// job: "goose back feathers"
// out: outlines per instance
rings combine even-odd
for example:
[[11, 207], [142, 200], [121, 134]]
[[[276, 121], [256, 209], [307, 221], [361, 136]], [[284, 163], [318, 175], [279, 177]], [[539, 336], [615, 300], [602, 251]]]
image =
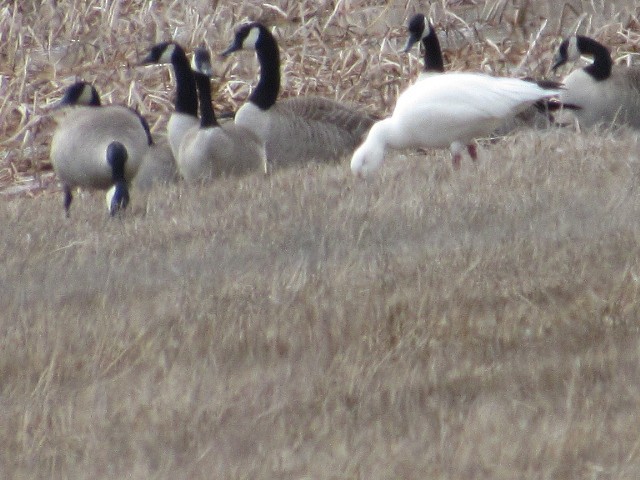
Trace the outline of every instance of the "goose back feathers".
[[[409, 21], [407, 27], [409, 35], [403, 52], [409, 52], [415, 43], [420, 43], [423, 48], [423, 54], [424, 70], [420, 73], [418, 80], [441, 74], [445, 72], [443, 56], [439, 40], [432, 21], [422, 14], [416, 14]], [[547, 100], [543, 100], [507, 118], [492, 134], [497, 135], [504, 135], [520, 127], [526, 127], [543, 128], [547, 127], [553, 122], [553, 118], [549, 112], [550, 108]], [[560, 88], [561, 84], [544, 80], [539, 82], [529, 78], [524, 80], [538, 83], [542, 88]]]
[[133, 181], [133, 185], [138, 189], [143, 190], [147, 190], [157, 184], [169, 184], [176, 183], [179, 179], [178, 172], [175, 159], [167, 140], [164, 138], [159, 142], [154, 141], [145, 154], [143, 160]]

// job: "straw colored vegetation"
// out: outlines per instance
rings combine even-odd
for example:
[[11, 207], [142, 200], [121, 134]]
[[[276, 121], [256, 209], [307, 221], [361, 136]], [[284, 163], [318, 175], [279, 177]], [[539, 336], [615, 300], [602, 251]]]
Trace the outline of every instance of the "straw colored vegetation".
[[[420, 70], [418, 57], [399, 54], [407, 15], [428, 10], [447, 37], [443, 43], [449, 68], [544, 76], [555, 44], [575, 27], [610, 44], [616, 59], [636, 51], [640, 40], [634, 2], [572, 2], [570, 7], [540, 1], [437, 2], [376, 1], [184, 2], [59, 0], [55, 2], [10, 2], [0, 7], [0, 181], [2, 185], [0, 257], [0, 470], [3, 478], [337, 478], [636, 479], [640, 474], [640, 214], [638, 142], [633, 131], [582, 133], [567, 129], [522, 131], [493, 143], [481, 144], [481, 160], [453, 172], [446, 150], [389, 155], [378, 176], [357, 182], [346, 164], [311, 166], [193, 186], [178, 185], [133, 196], [133, 204], [122, 218], [109, 219], [102, 194], [84, 192], [76, 197], [69, 220], [63, 217], [61, 197], [47, 159], [52, 126], [46, 109], [76, 77], [95, 82], [105, 100], [136, 105], [149, 119], [154, 133], [162, 133], [171, 104], [172, 81], [167, 68], [133, 66], [149, 44], [173, 36], [190, 49], [204, 41], [216, 52], [227, 46], [238, 21], [260, 18], [275, 26], [282, 47], [286, 82], [283, 94], [315, 93], [355, 103], [378, 114], [388, 114], [398, 93]], [[219, 64], [218, 112], [241, 105], [256, 75], [255, 58], [250, 53]]]

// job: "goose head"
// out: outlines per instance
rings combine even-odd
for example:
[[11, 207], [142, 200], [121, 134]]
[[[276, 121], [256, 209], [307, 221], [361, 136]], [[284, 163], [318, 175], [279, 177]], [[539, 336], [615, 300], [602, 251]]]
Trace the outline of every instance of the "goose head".
[[579, 35], [575, 35], [563, 41], [559, 48], [554, 60], [553, 71], [568, 61], [575, 61], [582, 55], [587, 55], [593, 57], [593, 63], [583, 68], [584, 72], [591, 76], [593, 80], [597, 82], [607, 80], [610, 76], [612, 72], [613, 62], [610, 52], [604, 45], [589, 37]]
[[408, 54], [413, 45], [420, 42], [424, 48], [424, 74], [440, 73], [444, 73], [444, 62], [442, 52], [437, 34], [430, 19], [421, 14], [415, 14], [409, 21], [408, 26], [409, 36], [403, 52]]
[[211, 56], [209, 52], [206, 48], [202, 47], [197, 47], [194, 51], [192, 58], [191, 65], [192, 71], [200, 73], [210, 78], [213, 76], [213, 70], [211, 60]]
[[253, 22], [241, 26], [237, 29], [232, 44], [221, 54], [224, 58], [234, 52], [244, 49], [254, 50], [260, 65], [260, 81], [247, 100], [261, 110], [266, 111], [274, 105], [279, 94], [281, 81], [279, 49], [276, 40], [272, 34], [262, 23]]
[[94, 106], [100, 106], [101, 104], [99, 95], [94, 86], [84, 81], [80, 81], [75, 83], [66, 89], [65, 93], [61, 100], [57, 103], [57, 107], [71, 106], [75, 105]]
[[263, 42], [265, 36], [269, 35], [268, 31], [265, 26], [257, 22], [253, 22], [240, 26], [236, 31], [233, 43], [220, 55], [227, 56], [232, 53], [243, 49], [254, 50], [258, 50]]
[[576, 60], [580, 58], [581, 52], [579, 45], [578, 37], [574, 35], [568, 38], [563, 41], [558, 49], [556, 56], [554, 58], [554, 62], [552, 68], [554, 72], [561, 66], [568, 62]]
[[431, 21], [426, 18], [424, 14], [416, 14], [409, 20], [408, 27], [409, 37], [403, 50], [404, 54], [410, 51], [414, 44], [418, 43], [432, 34], [435, 34]]
[[201, 119], [200, 124], [200, 129], [220, 126], [219, 125], [212, 107], [211, 100], [211, 79], [213, 75], [213, 70], [211, 62], [211, 57], [209, 51], [205, 48], [199, 47], [194, 50], [192, 57], [191, 66], [197, 87], [199, 98]]
[[184, 50], [181, 46], [174, 42], [163, 42], [152, 46], [147, 55], [139, 64], [144, 65], [161, 64], [174, 63], [177, 61], [179, 56], [185, 55]]
[[379, 168], [382, 161], [382, 155], [369, 150], [365, 145], [361, 145], [353, 154], [350, 166], [353, 174], [361, 177], [365, 177]]
[[381, 165], [383, 161], [385, 152], [384, 143], [379, 141], [373, 127], [366, 140], [354, 153], [352, 157], [350, 166], [353, 174], [361, 177], [365, 177], [378, 169]]

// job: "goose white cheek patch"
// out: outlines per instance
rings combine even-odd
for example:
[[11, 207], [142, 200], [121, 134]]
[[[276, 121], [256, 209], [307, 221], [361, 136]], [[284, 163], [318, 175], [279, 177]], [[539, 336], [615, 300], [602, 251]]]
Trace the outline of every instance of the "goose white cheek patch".
[[170, 43], [164, 50], [159, 60], [159, 63], [171, 63], [171, 59], [175, 50], [175, 45], [171, 44]]
[[82, 92], [78, 99], [76, 103], [80, 105], [88, 105], [91, 103], [92, 97], [92, 90], [90, 86], [89, 85], [85, 85], [82, 90]]
[[569, 43], [567, 47], [567, 53], [568, 59], [573, 61], [578, 59], [581, 55], [577, 44], [577, 38], [578, 37], [574, 36], [570, 38]]
[[245, 38], [242, 43], [242, 47], [246, 49], [256, 49], [256, 44], [259, 38], [260, 32], [259, 28], [253, 26]]

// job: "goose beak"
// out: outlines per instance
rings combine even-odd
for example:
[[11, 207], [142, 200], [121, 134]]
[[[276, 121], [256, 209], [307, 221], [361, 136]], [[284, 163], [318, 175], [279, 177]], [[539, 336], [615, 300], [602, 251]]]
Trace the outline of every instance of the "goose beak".
[[136, 64], [139, 66], [146, 66], [155, 63], [152, 59], [151, 56], [151, 54], [149, 54], [146, 56]]
[[222, 57], [226, 57], [232, 53], [242, 49], [242, 45], [240, 44], [236, 41], [233, 42], [227, 49], [220, 54]]
[[559, 55], [558, 55], [554, 57], [554, 63], [552, 67], [552, 71], [555, 73], [557, 69], [565, 63], [564, 59]]
[[56, 111], [61, 109], [65, 107], [66, 106], [70, 105], [70, 103], [67, 99], [63, 97], [63, 98], [53, 103], [49, 107], [51, 111]]
[[407, 53], [410, 51], [414, 44], [420, 41], [420, 39], [417, 35], [411, 34], [408, 39], [406, 44], [403, 50], [402, 49], [402, 53]]
[[70, 96], [68, 92], [62, 97], [62, 98], [52, 104], [50, 108], [55, 111], [74, 104], [75, 103], [71, 96]]

